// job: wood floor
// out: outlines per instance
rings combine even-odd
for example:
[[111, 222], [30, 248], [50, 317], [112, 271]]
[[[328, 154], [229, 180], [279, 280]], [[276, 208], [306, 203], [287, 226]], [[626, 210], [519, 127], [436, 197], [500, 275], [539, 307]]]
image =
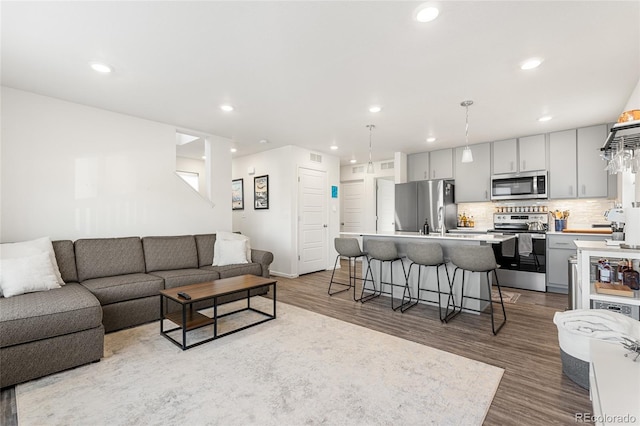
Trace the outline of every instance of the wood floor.
[[[489, 316], [463, 313], [447, 324], [440, 323], [436, 307], [418, 305], [403, 313], [391, 311], [389, 298], [381, 297], [363, 304], [353, 301], [351, 291], [331, 296], [326, 295], [331, 272], [323, 271], [291, 279], [278, 277], [277, 296], [279, 301], [335, 318], [503, 368], [505, 372], [485, 421], [484, 425], [562, 425], [575, 424], [574, 413], [591, 412], [591, 405], [587, 391], [579, 387], [562, 374], [556, 327], [551, 320], [555, 312], [565, 309], [567, 296], [516, 289], [505, 289], [522, 294], [515, 304], [506, 304], [508, 322], [496, 337], [492, 335]], [[1, 425], [16, 425], [14, 388], [2, 389], [0, 397], [2, 411], [0, 421]], [[346, 265], [336, 273], [336, 278], [346, 281]]]

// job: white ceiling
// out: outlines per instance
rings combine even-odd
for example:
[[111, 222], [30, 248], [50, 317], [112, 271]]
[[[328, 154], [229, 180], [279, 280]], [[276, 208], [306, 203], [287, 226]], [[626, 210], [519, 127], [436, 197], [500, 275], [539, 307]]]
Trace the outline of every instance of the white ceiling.
[[[238, 150], [234, 157], [291, 144], [339, 156], [343, 165], [351, 158], [367, 161], [369, 122], [376, 125], [373, 135], [374, 160], [390, 159], [396, 151], [411, 153], [464, 144], [465, 113], [459, 102], [471, 98], [475, 103], [469, 110], [469, 136], [470, 144], [615, 121], [640, 78], [640, 1], [519, 1], [439, 2], [440, 15], [434, 22], [421, 24], [413, 20], [414, 11], [422, 2], [306, 2], [1, 2], [2, 84], [7, 86], [230, 138]], [[545, 59], [540, 68], [524, 73], [518, 64], [533, 55]], [[87, 67], [90, 61], [103, 61], [115, 67], [111, 75], [100, 75]], [[236, 109], [230, 113], [219, 110], [221, 103], [233, 104]], [[551, 122], [539, 123], [537, 119], [546, 113], [555, 116]], [[375, 115], [367, 110], [374, 103], [384, 108]], [[437, 137], [436, 143], [426, 143], [427, 135]], [[338, 151], [328, 149], [335, 142]]]

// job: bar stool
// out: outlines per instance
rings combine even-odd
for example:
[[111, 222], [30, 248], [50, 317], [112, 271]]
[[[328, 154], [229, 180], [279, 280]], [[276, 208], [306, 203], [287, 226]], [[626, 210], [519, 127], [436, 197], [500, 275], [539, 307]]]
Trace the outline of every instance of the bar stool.
[[[437, 293], [439, 313], [440, 320], [444, 322], [440, 298], [440, 294], [451, 294], [452, 292], [450, 276], [444, 260], [443, 251], [441, 245], [437, 243], [408, 243], [406, 255], [408, 259], [412, 262], [408, 268], [407, 279], [407, 287], [409, 287], [409, 280], [413, 266], [417, 264], [418, 270], [418, 292], [416, 301], [402, 310], [402, 312], [417, 304], [421, 299], [420, 295], [422, 291]], [[436, 271], [436, 276], [437, 290], [421, 287], [421, 271], [424, 267], [428, 273], [428, 267], [435, 267]], [[448, 288], [446, 293], [441, 292], [440, 283], [440, 276], [439, 271], [441, 266], [444, 266], [447, 278]], [[405, 304], [403, 294], [403, 305]]]
[[[491, 246], [459, 246], [452, 248], [450, 255], [451, 261], [456, 267], [454, 271], [451, 289], [453, 289], [453, 285], [457, 271], [462, 269], [462, 277], [461, 296], [459, 309], [457, 311], [452, 291], [449, 296], [447, 306], [447, 313], [445, 317], [445, 322], [449, 321], [456, 316], [462, 311], [462, 306], [465, 298], [475, 299], [481, 301], [489, 302], [493, 335], [496, 335], [504, 325], [507, 319], [501, 291], [496, 272], [497, 266], [494, 253]], [[489, 299], [486, 299], [464, 295], [465, 281], [465, 271], [486, 273], [489, 293]], [[503, 314], [503, 320], [497, 329], [495, 328], [493, 303], [500, 303]], [[500, 299], [500, 302], [494, 302], [491, 297], [491, 292], [492, 288], [490, 278], [491, 271], [493, 271]], [[449, 305], [453, 303], [453, 308], [451, 313], [449, 313]], [[464, 308], [473, 311], [482, 312], [479, 310]]]
[[[353, 287], [353, 297], [354, 301], [358, 301], [360, 299], [356, 299], [356, 280], [358, 279], [364, 282], [363, 278], [357, 278], [357, 269], [355, 264], [355, 260], [360, 257], [367, 256], [366, 252], [361, 251], [357, 238], [334, 238], [334, 244], [335, 250], [338, 252], [331, 278], [328, 293], [331, 296], [346, 291]], [[342, 282], [334, 281], [334, 277], [337, 264], [341, 257], [347, 257], [349, 264], [349, 284], [344, 283]], [[335, 284], [342, 286], [346, 286], [346, 288], [332, 292], [331, 287]], [[354, 262], [353, 271], [352, 270], [352, 258]]]
[[[393, 300], [393, 287], [403, 287], [405, 292], [409, 290], [406, 284], [406, 273], [403, 261], [398, 254], [395, 243], [391, 241], [371, 240], [367, 242], [366, 249], [368, 253], [368, 267], [365, 276], [360, 301], [363, 303], [380, 296], [383, 293], [382, 286], [384, 284], [390, 285], [390, 292], [384, 294], [389, 294], [391, 298], [391, 306], [394, 311], [403, 307], [403, 304], [395, 306]], [[400, 261], [402, 267], [405, 280], [405, 284], [398, 284], [393, 282], [393, 262]], [[375, 282], [372, 269], [372, 264], [375, 259], [380, 263], [380, 289], [376, 290]], [[385, 262], [389, 262], [390, 276], [390, 282], [386, 282], [382, 281], [382, 275], [383, 269], [382, 267]], [[365, 297], [364, 294], [366, 287], [367, 277], [371, 271], [371, 281], [373, 285], [373, 293]]]

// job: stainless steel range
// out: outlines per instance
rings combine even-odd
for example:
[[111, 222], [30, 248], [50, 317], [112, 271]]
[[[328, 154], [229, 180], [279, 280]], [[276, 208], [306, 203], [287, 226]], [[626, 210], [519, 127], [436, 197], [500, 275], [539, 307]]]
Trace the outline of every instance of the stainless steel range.
[[512, 287], [540, 291], [546, 291], [545, 275], [546, 265], [546, 232], [548, 228], [549, 216], [545, 213], [495, 213], [493, 218], [494, 229], [489, 232], [507, 235], [514, 235], [516, 239], [494, 246], [497, 263], [501, 266], [498, 270], [498, 277], [502, 286]]

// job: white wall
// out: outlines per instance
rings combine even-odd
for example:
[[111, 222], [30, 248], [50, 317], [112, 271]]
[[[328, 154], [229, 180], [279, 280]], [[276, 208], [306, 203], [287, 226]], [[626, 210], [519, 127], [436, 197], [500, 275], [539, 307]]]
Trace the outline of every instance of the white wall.
[[204, 160], [198, 160], [190, 158], [177, 156], [175, 170], [178, 171], [189, 172], [198, 174], [198, 180], [199, 192], [202, 197], [208, 198], [206, 181], [205, 162]]
[[[298, 275], [297, 255], [298, 257], [297, 208], [298, 188], [297, 184], [298, 168], [303, 167], [327, 172], [328, 227], [327, 234], [327, 268], [332, 267], [336, 253], [333, 247], [333, 239], [339, 235], [339, 214], [340, 210], [339, 199], [331, 199], [331, 185], [339, 186], [340, 174], [339, 159], [322, 153], [322, 163], [310, 162], [311, 151], [292, 145], [256, 154], [240, 157], [233, 160], [232, 179], [244, 179], [245, 209], [233, 211], [233, 230], [238, 231], [250, 237], [252, 247], [271, 251], [275, 256], [270, 271], [276, 275], [294, 277]], [[253, 177], [269, 174], [269, 209], [256, 211], [253, 207]], [[248, 174], [248, 168], [255, 169], [255, 174]]]
[[44, 236], [54, 239], [76, 239], [86, 237], [100, 237], [191, 234], [231, 229], [231, 202], [230, 191], [231, 171], [230, 140], [214, 137], [212, 161], [212, 195], [213, 207], [175, 175], [175, 127], [17, 90], [2, 87], [1, 162], [1, 220], [0, 229], [2, 242], [17, 241]]
[[[381, 164], [395, 161], [391, 159], [378, 162], [374, 162], [374, 174], [369, 174], [365, 172], [367, 164], [353, 164], [341, 167], [340, 172], [340, 182], [347, 182], [357, 180], [364, 180], [364, 205], [363, 232], [376, 232], [376, 179], [382, 177], [389, 177], [395, 180], [395, 168], [381, 170]], [[361, 172], [353, 173], [354, 168], [364, 170]]]
[[636, 109], [640, 109], [640, 78], [634, 90], [631, 94], [623, 111], [620, 112]]

